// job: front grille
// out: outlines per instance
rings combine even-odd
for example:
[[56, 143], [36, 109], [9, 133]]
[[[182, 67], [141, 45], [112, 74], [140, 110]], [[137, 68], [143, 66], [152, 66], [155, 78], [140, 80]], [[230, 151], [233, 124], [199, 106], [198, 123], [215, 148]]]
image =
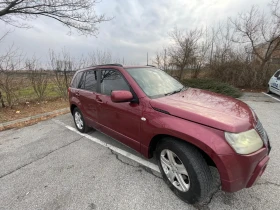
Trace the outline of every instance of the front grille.
[[256, 125], [255, 128], [255, 129], [258, 133], [263, 141], [264, 141], [264, 142], [266, 146], [268, 142], [268, 138], [266, 132], [263, 127], [260, 121], [261, 120], [258, 120]]

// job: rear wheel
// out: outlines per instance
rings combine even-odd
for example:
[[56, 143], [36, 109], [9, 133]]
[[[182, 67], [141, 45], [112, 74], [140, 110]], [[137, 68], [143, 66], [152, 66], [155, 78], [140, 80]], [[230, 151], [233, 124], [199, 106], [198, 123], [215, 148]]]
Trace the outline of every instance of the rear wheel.
[[79, 132], [80, 131], [81, 133], [85, 133], [89, 131], [89, 127], [87, 126], [85, 122], [82, 114], [80, 110], [76, 107], [73, 111], [73, 116], [75, 125]]
[[208, 195], [211, 189], [212, 183], [212, 177], [210, 169], [207, 164], [203, 157], [197, 149], [193, 146], [187, 143], [178, 141], [172, 138], [165, 138], [157, 147], [156, 155], [158, 162], [158, 164], [164, 180], [173, 192], [180, 198], [184, 201], [188, 203], [193, 204], [201, 201], [205, 199]]

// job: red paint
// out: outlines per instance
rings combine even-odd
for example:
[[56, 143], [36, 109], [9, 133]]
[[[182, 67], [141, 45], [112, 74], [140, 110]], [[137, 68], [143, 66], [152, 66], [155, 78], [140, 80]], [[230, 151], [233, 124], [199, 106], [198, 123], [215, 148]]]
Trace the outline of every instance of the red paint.
[[126, 91], [123, 90], [119, 91], [112, 91], [111, 96], [111, 100], [116, 103], [125, 102], [130, 102], [133, 98], [133, 96], [131, 92], [130, 91]]
[[213, 127], [222, 130], [232, 132], [240, 132], [248, 130], [253, 128], [253, 124], [254, 120], [252, 113], [248, 105], [241, 101], [225, 96], [211, 92], [203, 90], [189, 88], [185, 91], [177, 94], [149, 101], [152, 107], [162, 109], [168, 111], [172, 115], [177, 116], [181, 118]]
[[[102, 66], [97, 69], [114, 69], [120, 72], [134, 91], [135, 102], [114, 103], [114, 102], [129, 101], [133, 96], [129, 91], [113, 91], [111, 96], [104, 95], [74, 88], [69, 88], [69, 96], [70, 104], [78, 107], [82, 112], [87, 124], [109, 135], [134, 149], [142, 154], [147, 158], [151, 157], [150, 144], [154, 136], [161, 135], [169, 135], [190, 143], [194, 145], [207, 154], [214, 162], [220, 174], [222, 185], [222, 189], [229, 192], [234, 192], [247, 187], [251, 187], [255, 181], [264, 172], [268, 159], [268, 148], [265, 146], [257, 152], [247, 155], [239, 155], [232, 149], [226, 141], [224, 135], [224, 131], [233, 132], [242, 132], [254, 128], [256, 121], [248, 105], [236, 99], [207, 91], [190, 88], [183, 92], [168, 96], [155, 99], [148, 98], [142, 90], [126, 70], [120, 66]], [[140, 120], [145, 117], [146, 121]]]

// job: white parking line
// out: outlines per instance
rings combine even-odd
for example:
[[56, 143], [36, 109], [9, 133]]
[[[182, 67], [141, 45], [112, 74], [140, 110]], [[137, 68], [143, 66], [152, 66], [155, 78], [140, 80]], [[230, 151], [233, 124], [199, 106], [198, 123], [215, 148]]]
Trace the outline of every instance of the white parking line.
[[65, 127], [66, 128], [88, 139], [94, 142], [110, 149], [117, 153], [122, 155], [142, 165], [155, 171], [160, 173], [158, 166], [144, 159], [134, 155], [112, 145], [106, 143], [98, 139], [87, 134], [81, 133], [74, 128], [65, 124], [59, 120], [53, 119], [54, 122]]
[[262, 92], [264, 94], [280, 102], [280, 100], [277, 98], [270, 95], [266, 93]]

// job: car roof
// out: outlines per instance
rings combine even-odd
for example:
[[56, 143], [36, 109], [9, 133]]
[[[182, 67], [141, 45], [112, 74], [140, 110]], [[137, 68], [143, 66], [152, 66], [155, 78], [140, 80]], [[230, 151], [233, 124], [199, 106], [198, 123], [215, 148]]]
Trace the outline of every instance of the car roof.
[[152, 68], [156, 66], [150, 65], [137, 65], [139, 66], [133, 65], [134, 66], [130, 65], [132, 66], [127, 65], [129, 66], [124, 66], [120, 64], [102, 64], [104, 65], [99, 65], [87, 67], [82, 69], [77, 70], [77, 72], [89, 70], [95, 69], [99, 69], [111, 67], [111, 68], [116, 67], [120, 67], [125, 69], [138, 68]]
[[130, 68], [151, 68], [156, 66], [148, 65], [140, 66], [142, 65], [138, 66], [124, 66], [123, 68], [127, 69]]

